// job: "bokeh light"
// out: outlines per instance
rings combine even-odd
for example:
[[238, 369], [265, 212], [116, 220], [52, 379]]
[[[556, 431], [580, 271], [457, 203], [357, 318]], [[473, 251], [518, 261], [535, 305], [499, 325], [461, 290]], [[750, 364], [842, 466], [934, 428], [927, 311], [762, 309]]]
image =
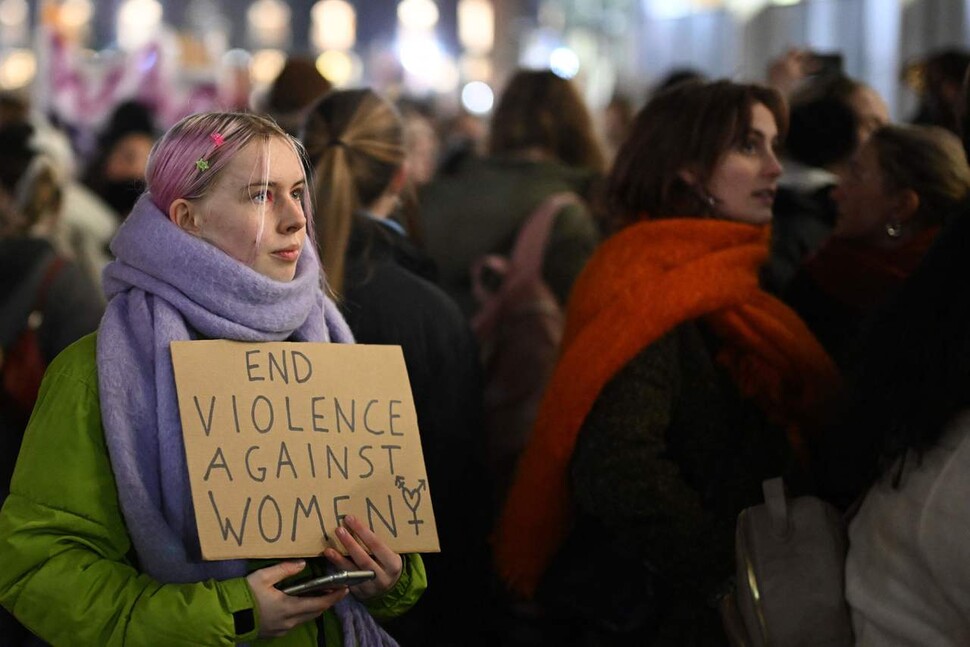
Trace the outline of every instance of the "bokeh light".
[[430, 30], [437, 24], [439, 17], [439, 12], [436, 4], [431, 0], [403, 0], [398, 4], [397, 11], [397, 17], [402, 26], [410, 30]]
[[125, 0], [117, 14], [117, 26], [118, 44], [122, 49], [131, 51], [145, 46], [154, 39], [161, 24], [163, 12], [161, 4], [155, 0]]
[[24, 49], [16, 49], [8, 52], [0, 62], [0, 88], [7, 90], [19, 89], [25, 87], [33, 80], [37, 70], [37, 63], [36, 58], [32, 51]]
[[285, 65], [286, 59], [286, 55], [283, 51], [275, 49], [263, 49], [254, 53], [251, 64], [251, 77], [254, 83], [259, 84], [269, 84], [276, 78]]
[[321, 53], [316, 60], [316, 68], [321, 74], [337, 87], [343, 87], [359, 80], [361, 73], [362, 64], [358, 57], [352, 52], [337, 50], [328, 50]]
[[494, 93], [487, 83], [475, 81], [465, 85], [461, 93], [461, 102], [464, 108], [474, 115], [484, 115], [491, 111], [494, 104]]
[[566, 79], [571, 79], [575, 77], [580, 68], [580, 62], [576, 53], [572, 50], [566, 47], [558, 47], [551, 52], [549, 56], [549, 67], [556, 75]]

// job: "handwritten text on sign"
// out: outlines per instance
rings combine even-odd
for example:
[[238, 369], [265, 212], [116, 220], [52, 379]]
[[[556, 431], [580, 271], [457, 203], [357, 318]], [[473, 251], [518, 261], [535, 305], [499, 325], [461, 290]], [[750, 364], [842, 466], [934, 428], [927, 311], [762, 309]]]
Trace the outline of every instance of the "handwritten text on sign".
[[344, 515], [352, 514], [363, 520], [397, 552], [434, 552], [439, 548], [414, 407], [400, 347], [317, 343], [247, 343], [215, 341], [172, 342], [171, 348], [192, 494], [203, 557], [209, 559], [312, 556], [320, 554], [327, 545], [341, 548], [332, 535]]

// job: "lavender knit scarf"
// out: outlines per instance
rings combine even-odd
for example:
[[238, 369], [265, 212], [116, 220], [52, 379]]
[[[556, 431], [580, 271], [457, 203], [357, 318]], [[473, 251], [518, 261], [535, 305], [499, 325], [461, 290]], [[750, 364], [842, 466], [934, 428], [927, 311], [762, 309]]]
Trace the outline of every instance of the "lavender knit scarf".
[[[108, 306], [98, 334], [97, 354], [102, 422], [123, 515], [142, 569], [161, 583], [184, 583], [246, 576], [246, 560], [201, 561], [190, 491], [169, 344], [174, 340], [209, 338], [249, 341], [325, 341], [353, 343], [351, 332], [334, 304], [324, 296], [319, 285], [319, 265], [311, 244], [304, 247], [294, 280], [285, 284], [263, 276], [209, 244], [180, 230], [158, 209], [147, 194], [142, 196], [110, 245], [116, 259], [104, 269], [103, 280]], [[347, 647], [397, 644], [381, 630], [360, 603], [351, 597], [336, 607]]]

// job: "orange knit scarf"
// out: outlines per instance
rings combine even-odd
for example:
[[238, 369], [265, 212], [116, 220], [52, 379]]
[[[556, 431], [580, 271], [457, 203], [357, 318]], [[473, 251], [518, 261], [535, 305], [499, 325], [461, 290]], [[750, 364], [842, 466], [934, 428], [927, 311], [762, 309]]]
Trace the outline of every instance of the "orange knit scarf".
[[501, 578], [517, 593], [532, 597], [540, 579], [571, 527], [572, 511], [568, 485], [568, 467], [580, 428], [603, 387], [640, 351], [683, 322], [702, 318], [722, 342], [716, 361], [729, 372], [743, 397], [752, 398], [771, 420], [784, 426], [798, 451], [800, 443], [798, 425], [810, 419], [838, 387], [840, 380], [835, 366], [795, 312], [759, 288], [758, 271], [767, 256], [768, 229], [740, 223], [695, 219], [646, 220], [623, 230], [603, 244], [577, 280], [570, 299], [561, 355], [539, 410], [532, 436], [520, 462], [495, 534], [495, 555]]

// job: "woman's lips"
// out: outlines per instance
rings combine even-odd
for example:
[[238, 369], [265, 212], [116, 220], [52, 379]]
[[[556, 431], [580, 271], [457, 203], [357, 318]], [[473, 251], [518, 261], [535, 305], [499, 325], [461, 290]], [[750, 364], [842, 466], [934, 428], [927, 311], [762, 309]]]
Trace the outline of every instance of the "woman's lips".
[[300, 255], [300, 249], [296, 247], [278, 250], [271, 253], [272, 255], [286, 262], [293, 262], [297, 261]]
[[774, 201], [776, 192], [770, 189], [765, 189], [767, 190], [757, 191], [752, 194], [755, 198], [764, 204], [768, 206], [772, 205]]

